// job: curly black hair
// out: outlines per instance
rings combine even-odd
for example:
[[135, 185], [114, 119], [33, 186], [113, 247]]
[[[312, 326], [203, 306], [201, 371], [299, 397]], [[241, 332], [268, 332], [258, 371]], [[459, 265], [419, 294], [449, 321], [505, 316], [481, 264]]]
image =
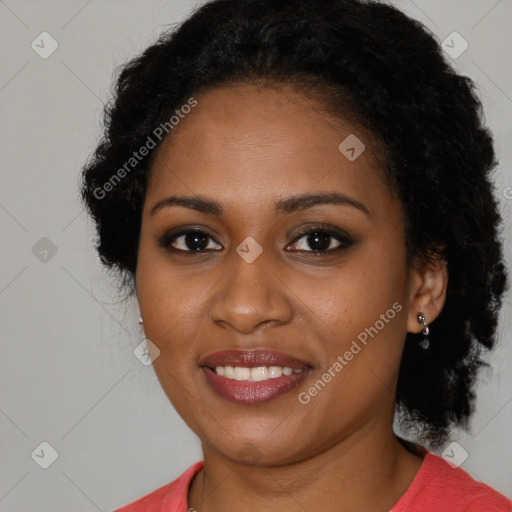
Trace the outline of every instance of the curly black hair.
[[[97, 227], [100, 260], [121, 278], [121, 289], [127, 286], [133, 295], [143, 201], [154, 157], [164, 137], [154, 140], [155, 131], [195, 95], [224, 84], [262, 82], [292, 84], [323, 102], [328, 111], [361, 125], [378, 141], [386, 178], [404, 208], [407, 255], [426, 261], [441, 257], [447, 264], [449, 276], [445, 306], [431, 328], [429, 351], [419, 349], [416, 334], [407, 334], [396, 393], [397, 411], [404, 427], [416, 426], [418, 438], [437, 448], [445, 441], [452, 425], [466, 427], [474, 406], [474, 382], [482, 360], [482, 348], [491, 349], [496, 341], [497, 318], [507, 281], [499, 233], [501, 221], [490, 175], [497, 164], [491, 134], [483, 122], [482, 107], [471, 79], [457, 74], [444, 57], [440, 45], [427, 28], [386, 3], [357, 0], [214, 0], [197, 9], [184, 23], [163, 33], [157, 41], [121, 69], [111, 101], [104, 111], [104, 137], [82, 171], [81, 195]], [[151, 138], [155, 148], [128, 168], [125, 163]]]

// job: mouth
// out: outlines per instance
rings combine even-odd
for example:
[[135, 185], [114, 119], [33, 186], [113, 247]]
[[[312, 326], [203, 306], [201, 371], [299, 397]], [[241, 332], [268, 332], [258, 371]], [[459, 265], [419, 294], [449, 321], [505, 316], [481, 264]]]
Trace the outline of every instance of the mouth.
[[312, 365], [305, 361], [283, 353], [269, 350], [253, 350], [249, 351], [235, 350], [228, 350], [212, 353], [201, 360], [200, 366], [211, 389], [222, 397], [232, 402], [243, 404], [251, 404], [267, 402], [289, 392], [305, 380], [312, 371]]

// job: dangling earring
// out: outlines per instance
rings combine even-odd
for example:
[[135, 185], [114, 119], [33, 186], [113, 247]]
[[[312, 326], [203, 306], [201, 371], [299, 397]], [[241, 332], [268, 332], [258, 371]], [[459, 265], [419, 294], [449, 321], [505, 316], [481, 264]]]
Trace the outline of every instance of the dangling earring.
[[429, 348], [430, 344], [429, 338], [427, 337], [429, 333], [429, 327], [426, 320], [425, 315], [421, 312], [419, 312], [417, 316], [418, 324], [419, 322], [422, 326], [422, 333], [424, 337], [419, 343], [419, 345], [423, 350], [427, 350]]
[[140, 325], [144, 324], [143, 323], [142, 317], [140, 316], [139, 315], [138, 324]]

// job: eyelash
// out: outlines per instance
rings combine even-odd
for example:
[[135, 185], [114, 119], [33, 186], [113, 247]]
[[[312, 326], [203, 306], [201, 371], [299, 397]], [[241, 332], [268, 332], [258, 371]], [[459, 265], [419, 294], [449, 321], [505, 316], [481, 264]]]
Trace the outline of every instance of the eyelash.
[[[337, 240], [341, 244], [333, 249], [321, 250], [298, 250], [294, 252], [310, 253], [316, 257], [321, 256], [328, 256], [350, 247], [355, 244], [355, 240], [342, 230], [338, 230], [317, 226], [319, 227], [311, 227], [299, 232], [290, 245], [296, 244], [301, 239], [308, 235], [315, 234], [319, 234], [326, 235]], [[190, 228], [174, 233], [164, 235], [159, 241], [159, 245], [169, 251], [180, 254], [189, 256], [194, 255], [204, 254], [212, 251], [211, 249], [193, 250], [187, 250], [172, 248], [172, 243], [178, 238], [182, 236], [195, 233], [205, 235], [212, 240], [214, 239], [204, 230]], [[219, 251], [219, 249], [214, 249], [213, 251]]]

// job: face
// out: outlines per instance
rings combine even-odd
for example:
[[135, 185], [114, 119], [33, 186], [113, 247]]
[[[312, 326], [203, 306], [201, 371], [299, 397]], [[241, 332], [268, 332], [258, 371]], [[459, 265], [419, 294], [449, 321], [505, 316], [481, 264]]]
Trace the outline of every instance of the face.
[[[197, 96], [198, 104], [177, 126], [157, 154], [144, 205], [135, 286], [147, 337], [160, 352], [153, 364], [162, 387], [180, 415], [207, 446], [233, 460], [243, 460], [254, 449], [262, 463], [275, 464], [297, 461], [316, 454], [357, 431], [391, 426], [395, 387], [410, 309], [410, 272], [406, 263], [402, 207], [384, 181], [370, 137], [347, 122], [327, 118], [320, 105], [288, 87], [262, 89], [247, 85], [230, 85]], [[353, 133], [366, 145], [362, 154], [339, 150], [340, 143]]]

